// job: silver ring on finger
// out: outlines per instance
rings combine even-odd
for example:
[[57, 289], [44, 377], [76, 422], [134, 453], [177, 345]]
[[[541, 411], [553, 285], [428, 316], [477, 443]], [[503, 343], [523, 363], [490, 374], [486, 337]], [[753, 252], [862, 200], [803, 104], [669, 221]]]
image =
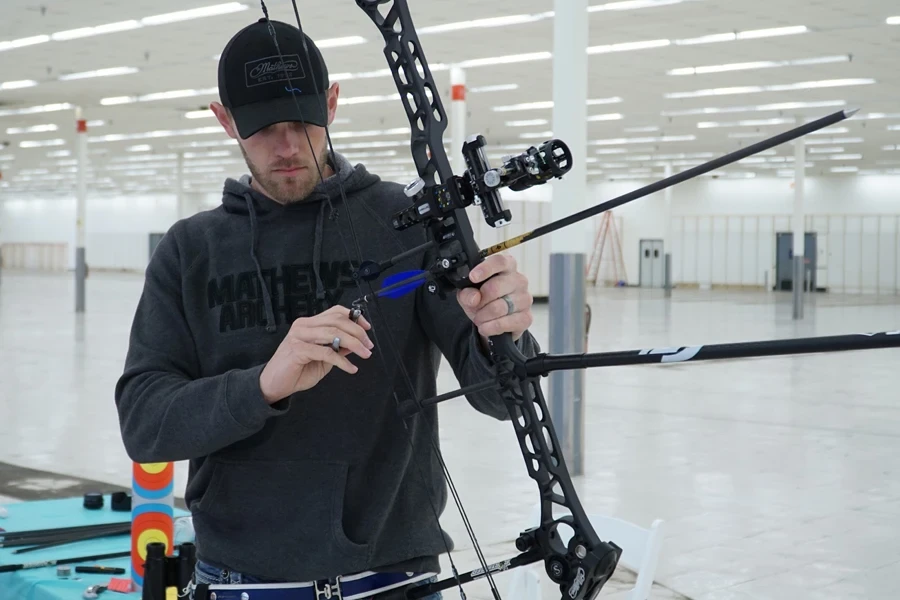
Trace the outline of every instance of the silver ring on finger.
[[507, 303], [507, 317], [515, 312], [515, 306], [512, 300], [509, 295], [505, 295], [501, 297]]
[[331, 344], [331, 348], [337, 353], [340, 349], [341, 341], [341, 337], [336, 337], [332, 340]]

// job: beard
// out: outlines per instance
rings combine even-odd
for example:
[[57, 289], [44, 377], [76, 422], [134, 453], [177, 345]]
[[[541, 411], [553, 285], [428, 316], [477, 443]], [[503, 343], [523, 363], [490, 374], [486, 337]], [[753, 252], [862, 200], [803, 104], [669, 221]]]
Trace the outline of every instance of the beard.
[[[253, 179], [267, 194], [272, 199], [282, 204], [289, 204], [304, 201], [320, 181], [320, 170], [324, 178], [328, 154], [327, 146], [322, 149], [317, 157], [318, 169], [312, 160], [307, 165], [301, 160], [282, 160], [263, 168], [251, 161], [243, 147], [239, 144], [243, 156]], [[273, 171], [277, 169], [287, 169], [307, 166], [295, 176], [287, 176]]]

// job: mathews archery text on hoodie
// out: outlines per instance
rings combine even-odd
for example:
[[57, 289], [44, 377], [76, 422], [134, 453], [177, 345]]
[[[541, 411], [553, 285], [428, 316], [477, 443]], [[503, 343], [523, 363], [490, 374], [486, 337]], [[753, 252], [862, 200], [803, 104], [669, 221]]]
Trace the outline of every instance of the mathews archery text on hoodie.
[[[133, 324], [125, 367], [114, 391], [125, 448], [134, 462], [149, 463], [189, 460], [189, 478], [184, 498], [193, 516], [198, 557], [215, 565], [271, 580], [306, 581], [370, 570], [439, 571], [437, 556], [447, 549], [430, 504], [443, 511], [447, 489], [431, 442], [437, 443], [438, 413], [434, 406], [402, 421], [394, 394], [404, 401], [410, 395], [387, 336], [391, 338], [419, 399], [436, 396], [436, 379], [442, 354], [463, 386], [485, 381], [495, 372], [481, 349], [477, 331], [453, 295], [444, 300], [421, 289], [398, 299], [384, 299], [366, 312], [378, 341], [371, 358], [348, 357], [361, 369], [354, 376], [335, 368], [314, 387], [270, 406], [261, 395], [258, 377], [296, 318], [309, 317], [337, 304], [349, 307], [360, 293], [352, 274], [360, 259], [382, 261], [427, 241], [423, 226], [395, 232], [390, 216], [410, 204], [400, 184], [385, 181], [336, 154], [336, 174], [319, 183], [307, 200], [283, 206], [251, 188], [247, 177], [226, 180], [222, 205], [174, 223], [152, 254]], [[498, 420], [509, 417], [499, 393], [490, 391], [467, 396], [473, 409]], [[518, 341], [522, 352], [532, 357], [539, 349], [528, 332]], [[396, 270], [422, 269], [426, 260], [420, 255], [397, 264]], [[359, 253], [348, 220], [358, 235]]]

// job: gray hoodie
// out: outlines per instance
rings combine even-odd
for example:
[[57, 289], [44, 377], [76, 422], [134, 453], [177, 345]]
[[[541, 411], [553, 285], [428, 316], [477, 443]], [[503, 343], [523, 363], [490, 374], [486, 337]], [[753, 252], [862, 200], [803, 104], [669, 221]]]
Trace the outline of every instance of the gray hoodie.
[[[390, 346], [389, 334], [420, 400], [436, 394], [436, 378], [442, 354], [463, 386], [489, 379], [494, 371], [481, 350], [477, 332], [453, 296], [443, 300], [420, 289], [399, 299], [383, 299], [368, 315], [374, 326], [375, 356], [367, 360], [349, 357], [361, 369], [353, 376], [335, 368], [314, 388], [268, 406], [261, 394], [258, 377], [295, 319], [314, 315], [336, 304], [347, 306], [360, 295], [352, 274], [360, 259], [381, 261], [426, 241], [423, 227], [397, 232], [390, 225], [391, 214], [409, 205], [400, 184], [387, 182], [336, 155], [336, 175], [320, 183], [306, 201], [284, 206], [251, 189], [248, 178], [226, 180], [222, 205], [173, 224], [152, 255], [132, 327], [124, 372], [114, 391], [125, 449], [133, 460], [141, 463], [190, 460], [185, 500], [193, 515], [199, 558], [222, 567], [273, 580], [305, 581], [367, 570], [439, 571], [437, 556], [453, 541], [437, 526], [433, 510], [444, 511], [447, 488], [431, 444], [438, 442], [438, 411], [433, 407], [404, 420], [398, 416], [395, 396], [406, 401], [410, 393]], [[467, 396], [473, 409], [499, 420], [510, 418], [501, 397], [494, 391]], [[399, 264], [397, 270], [422, 269], [425, 259], [418, 255]], [[539, 349], [527, 332], [518, 345], [529, 356]], [[348, 222], [351, 217], [359, 240], [359, 254]], [[338, 179], [346, 192], [347, 204], [342, 203]]]

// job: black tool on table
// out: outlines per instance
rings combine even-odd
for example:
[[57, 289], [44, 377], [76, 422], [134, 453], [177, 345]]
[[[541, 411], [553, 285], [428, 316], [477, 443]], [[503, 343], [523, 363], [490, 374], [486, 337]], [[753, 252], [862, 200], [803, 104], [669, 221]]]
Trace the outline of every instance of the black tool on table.
[[117, 574], [121, 575], [126, 573], [126, 569], [119, 567], [88, 566], [87, 566], [75, 566], [75, 573], [94, 574]]
[[96, 555], [37, 561], [29, 563], [25, 563], [4, 565], [0, 565], [0, 573], [4, 573], [30, 569], [41, 568], [66, 564], [72, 564], [86, 562], [93, 562], [101, 560], [129, 557], [131, 556], [131, 550]]

